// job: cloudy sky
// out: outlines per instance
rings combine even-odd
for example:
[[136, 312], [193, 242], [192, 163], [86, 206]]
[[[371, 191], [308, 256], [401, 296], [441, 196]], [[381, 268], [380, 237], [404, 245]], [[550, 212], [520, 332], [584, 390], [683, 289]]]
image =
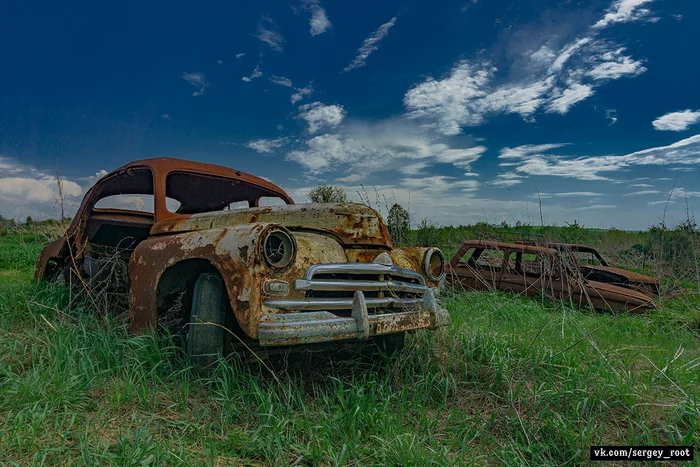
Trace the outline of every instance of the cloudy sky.
[[382, 208], [396, 200], [410, 209], [414, 219], [456, 225], [482, 221], [539, 224], [538, 190], [546, 223], [577, 222], [588, 226], [642, 229], [661, 221], [678, 222], [700, 205], [700, 54], [700, 3], [692, 0], [627, 0], [538, 2], [475, 0], [453, 2], [312, 0], [209, 3], [173, 2], [43, 2], [11, 0], [0, 7], [0, 214], [10, 218], [57, 216], [55, 174], [59, 167], [70, 208], [78, 204], [86, 189], [102, 174], [135, 159], [168, 156], [216, 163], [263, 176], [283, 187], [299, 202], [306, 202], [308, 189], [324, 182], [343, 186], [355, 201], [361, 195]]

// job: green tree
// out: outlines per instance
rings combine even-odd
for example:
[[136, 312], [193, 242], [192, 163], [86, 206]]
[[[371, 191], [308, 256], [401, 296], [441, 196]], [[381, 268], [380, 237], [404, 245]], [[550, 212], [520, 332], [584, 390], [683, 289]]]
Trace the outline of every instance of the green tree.
[[408, 237], [410, 225], [410, 219], [408, 211], [396, 202], [390, 209], [387, 221], [390, 234], [393, 241], [398, 243], [408, 241]]
[[317, 187], [312, 189], [309, 193], [309, 197], [313, 203], [342, 203], [347, 202], [347, 195], [341, 187], [329, 185], [318, 185]]

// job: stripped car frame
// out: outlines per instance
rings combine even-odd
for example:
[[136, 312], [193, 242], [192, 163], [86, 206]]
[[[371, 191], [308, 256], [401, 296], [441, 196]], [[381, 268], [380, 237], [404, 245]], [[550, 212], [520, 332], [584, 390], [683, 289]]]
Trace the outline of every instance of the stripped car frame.
[[513, 292], [532, 297], [543, 294], [556, 299], [569, 301], [579, 305], [602, 310], [620, 310], [641, 311], [654, 307], [651, 297], [638, 291], [585, 278], [576, 267], [572, 267], [569, 258], [556, 249], [522, 243], [510, 243], [481, 240], [464, 241], [448, 264], [447, 281], [451, 286], [461, 286], [475, 290], [491, 290], [496, 289]]
[[[572, 261], [577, 264], [582, 275], [590, 280], [606, 283], [635, 290], [653, 296], [660, 296], [660, 285], [658, 280], [654, 277], [616, 267], [612, 267], [595, 248], [586, 245], [569, 243], [524, 241], [524, 243], [556, 249], [569, 255]], [[582, 255], [587, 254], [591, 256], [591, 261], [582, 261]]]
[[[394, 248], [386, 225], [379, 213], [361, 204], [296, 204], [284, 190], [266, 180], [225, 167], [170, 158], [158, 158], [132, 162], [101, 178], [87, 193], [65, 236], [43, 249], [35, 273], [36, 280], [58, 278], [75, 282], [98, 273], [105, 259], [99, 255], [106, 250], [120, 248], [121, 255], [128, 259], [130, 332], [138, 334], [157, 328], [177, 300], [181, 304], [177, 324], [181, 327], [194, 323], [193, 306], [202, 289], [197, 285], [202, 277], [217, 277], [223, 290], [226, 315], [218, 322], [243, 338], [256, 341], [263, 346], [278, 346], [355, 339], [365, 339], [421, 329], [435, 329], [450, 323], [447, 311], [438, 307], [436, 296], [444, 271], [444, 258], [438, 248]], [[153, 206], [144, 213], [130, 208], [103, 206], [104, 200], [120, 197], [145, 196]]]

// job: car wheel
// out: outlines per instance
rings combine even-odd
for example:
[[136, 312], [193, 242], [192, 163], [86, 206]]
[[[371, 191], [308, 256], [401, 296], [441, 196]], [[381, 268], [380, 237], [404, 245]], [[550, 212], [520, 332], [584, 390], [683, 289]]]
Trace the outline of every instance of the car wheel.
[[374, 343], [379, 350], [388, 357], [392, 357], [397, 355], [404, 349], [405, 336], [405, 332], [401, 332], [399, 333], [387, 334], [374, 337], [373, 339]]
[[214, 364], [223, 350], [225, 332], [225, 314], [224, 287], [222, 279], [218, 274], [210, 273], [203, 273], [196, 281], [193, 292], [191, 312], [186, 337], [186, 353], [191, 362], [198, 370], [202, 370]]

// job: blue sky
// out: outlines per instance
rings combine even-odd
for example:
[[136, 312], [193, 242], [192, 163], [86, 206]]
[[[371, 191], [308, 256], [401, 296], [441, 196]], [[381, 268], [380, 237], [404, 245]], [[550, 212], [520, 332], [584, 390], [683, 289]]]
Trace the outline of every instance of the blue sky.
[[383, 208], [397, 200], [409, 208], [415, 221], [425, 218], [441, 224], [465, 224], [479, 221], [539, 223], [538, 189], [546, 222], [560, 225], [575, 220], [587, 226], [642, 229], [666, 219], [667, 223], [678, 222], [700, 205], [700, 96], [699, 83], [700, 4], [691, 0], [637, 0], [542, 2], [467, 0], [455, 2], [339, 2], [304, 0], [289, 2], [184, 3], [174, 2], [67, 2], [9, 1], [0, 6], [0, 214], [10, 217], [58, 215], [53, 174], [58, 163], [70, 207], [76, 207], [85, 191], [102, 174], [135, 159], [168, 156], [216, 163], [263, 176], [283, 187], [299, 202], [306, 202], [308, 190], [320, 183], [341, 184], [356, 201], [363, 185], [371, 201]]

